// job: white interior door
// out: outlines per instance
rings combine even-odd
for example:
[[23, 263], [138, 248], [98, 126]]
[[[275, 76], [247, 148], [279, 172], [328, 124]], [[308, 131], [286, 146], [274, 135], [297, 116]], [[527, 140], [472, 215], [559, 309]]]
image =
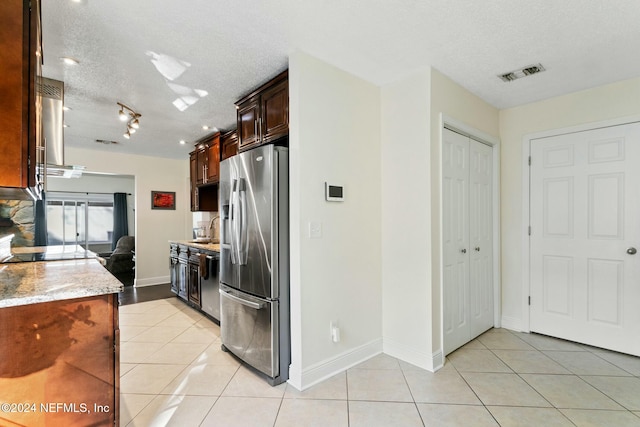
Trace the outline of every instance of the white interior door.
[[443, 199], [443, 342], [445, 355], [459, 347], [493, 326], [493, 291], [492, 268], [493, 239], [492, 222], [492, 148], [453, 131], [443, 129], [443, 152], [442, 157], [443, 179], [442, 185]]
[[640, 181], [640, 124], [636, 123], [538, 139], [531, 142], [530, 195], [531, 234], [530, 241], [530, 330], [545, 334], [640, 356], [640, 255], [634, 253], [640, 242], [640, 193], [638, 185]]
[[470, 237], [469, 247], [470, 269], [469, 291], [470, 301], [470, 339], [474, 338], [492, 327], [494, 319], [493, 300], [493, 214], [492, 179], [493, 175], [492, 160], [493, 155], [491, 147], [470, 139], [470, 168], [469, 217], [470, 225], [469, 229]]

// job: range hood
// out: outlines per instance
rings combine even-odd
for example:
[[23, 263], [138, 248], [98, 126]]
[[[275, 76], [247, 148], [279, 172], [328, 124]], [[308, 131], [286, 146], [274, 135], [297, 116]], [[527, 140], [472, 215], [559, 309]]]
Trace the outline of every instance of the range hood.
[[80, 177], [85, 167], [65, 165], [64, 158], [64, 119], [63, 114], [64, 92], [64, 82], [42, 77], [38, 86], [38, 94], [41, 98], [42, 102], [42, 137], [44, 138], [46, 171], [47, 177], [53, 177], [76, 178]]

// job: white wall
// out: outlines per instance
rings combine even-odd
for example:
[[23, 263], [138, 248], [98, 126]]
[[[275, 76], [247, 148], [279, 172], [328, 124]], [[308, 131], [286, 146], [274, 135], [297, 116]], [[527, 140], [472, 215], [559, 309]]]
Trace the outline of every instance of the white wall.
[[498, 132], [498, 111], [434, 69], [424, 71], [382, 88], [382, 190], [383, 312], [384, 352], [429, 370], [438, 369], [442, 363], [441, 256], [441, 195], [440, 164], [442, 115], [446, 116], [495, 139]]
[[[290, 57], [289, 74], [290, 96], [290, 154], [292, 357], [289, 381], [296, 387], [302, 389], [353, 364], [382, 351], [381, 245], [380, 104], [380, 88], [301, 52], [294, 52]], [[344, 185], [345, 202], [326, 202], [324, 195], [324, 181]], [[311, 220], [322, 224], [322, 238], [308, 238], [308, 225]], [[330, 336], [330, 321], [337, 321], [341, 330], [341, 342], [333, 343]]]
[[48, 193], [49, 191], [70, 192], [78, 192], [89, 193], [93, 192], [110, 193], [120, 192], [128, 194], [127, 199], [127, 214], [129, 235], [135, 235], [135, 179], [133, 176], [117, 175], [94, 175], [85, 173], [79, 178], [71, 178], [47, 177], [46, 189]]
[[[178, 160], [155, 157], [113, 153], [68, 147], [64, 150], [66, 163], [86, 166], [88, 171], [130, 175], [135, 175], [136, 282], [135, 286], [142, 286], [169, 282], [168, 240], [190, 238], [192, 218], [190, 209], [189, 174], [189, 159]], [[151, 191], [176, 191], [176, 210], [151, 210]]]
[[426, 70], [395, 83], [384, 86], [381, 90], [382, 186], [382, 240], [383, 328], [384, 352], [426, 369], [432, 369], [432, 350], [431, 269], [431, 237], [430, 220], [431, 214], [430, 167], [430, 88], [431, 70]]
[[500, 111], [500, 133], [502, 144], [501, 180], [502, 253], [503, 325], [517, 330], [522, 328], [523, 317], [529, 314], [523, 312], [523, 268], [522, 249], [523, 229], [529, 224], [523, 224], [522, 201], [522, 175], [529, 172], [522, 169], [522, 152], [523, 140], [527, 134], [602, 121], [640, 114], [640, 77], [596, 88]]

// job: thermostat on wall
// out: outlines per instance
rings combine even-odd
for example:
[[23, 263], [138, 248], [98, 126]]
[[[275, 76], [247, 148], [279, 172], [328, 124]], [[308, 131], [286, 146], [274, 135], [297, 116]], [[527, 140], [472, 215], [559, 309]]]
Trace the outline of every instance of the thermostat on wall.
[[343, 186], [339, 185], [332, 185], [325, 181], [325, 195], [327, 201], [344, 201]]

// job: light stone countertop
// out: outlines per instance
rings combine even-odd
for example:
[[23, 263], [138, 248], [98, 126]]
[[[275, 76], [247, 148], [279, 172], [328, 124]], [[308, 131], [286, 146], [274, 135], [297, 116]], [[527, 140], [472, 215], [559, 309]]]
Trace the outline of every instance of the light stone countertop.
[[202, 249], [215, 252], [220, 252], [220, 243], [199, 243], [188, 240], [170, 240], [169, 243], [174, 243], [182, 245], [190, 246], [198, 249]]
[[6, 264], [0, 264], [0, 308], [32, 304], [44, 302], [79, 298], [121, 292], [124, 286], [95, 259], [78, 259], [73, 260], [10, 263]]

